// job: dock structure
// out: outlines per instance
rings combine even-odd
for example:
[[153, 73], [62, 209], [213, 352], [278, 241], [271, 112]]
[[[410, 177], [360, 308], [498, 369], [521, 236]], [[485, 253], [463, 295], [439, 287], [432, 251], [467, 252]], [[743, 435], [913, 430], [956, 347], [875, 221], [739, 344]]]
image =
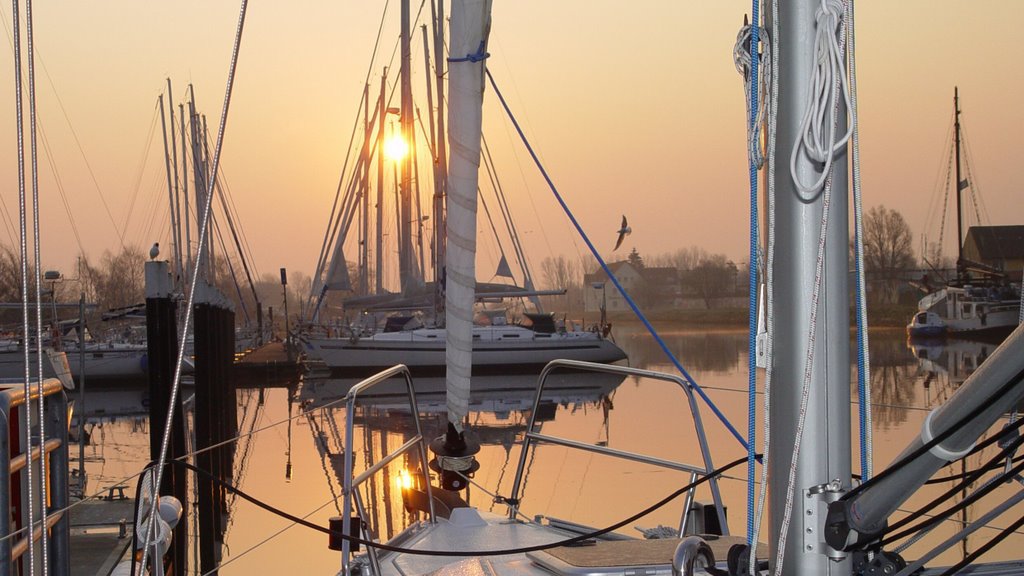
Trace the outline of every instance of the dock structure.
[[287, 387], [298, 379], [302, 369], [301, 364], [293, 353], [290, 357], [285, 342], [270, 342], [250, 352], [234, 364], [234, 371], [242, 377], [237, 380], [240, 386], [248, 388], [264, 388]]
[[109, 574], [116, 565], [128, 552], [132, 538], [132, 524], [134, 499], [122, 495], [120, 491], [111, 488], [109, 497], [98, 500], [91, 500], [79, 503], [71, 511], [71, 525], [70, 552], [72, 560], [71, 565], [71, 576], [90, 576], [98, 574]]

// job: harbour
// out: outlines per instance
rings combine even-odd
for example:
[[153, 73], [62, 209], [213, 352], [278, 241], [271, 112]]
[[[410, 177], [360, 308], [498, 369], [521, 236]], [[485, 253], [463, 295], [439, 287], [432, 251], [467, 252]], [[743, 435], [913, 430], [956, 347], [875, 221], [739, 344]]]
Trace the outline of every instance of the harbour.
[[[747, 8], [659, 6], [659, 18], [609, 4], [543, 8], [563, 15], [547, 39], [544, 20], [487, 0], [405, 1], [347, 9], [343, 28], [294, 19], [307, 10], [259, 9], [243, 0], [236, 15], [211, 6], [189, 17], [190, 42], [170, 33], [171, 18], [145, 18], [121, 31], [148, 36], [128, 52], [102, 35], [56, 52], [57, 85], [37, 42], [36, 15], [61, 30], [72, 12], [14, 2], [11, 13], [17, 212], [0, 202], [0, 356], [0, 574], [98, 573], [121, 576], [310, 570], [350, 576], [789, 576], [1024, 574], [1019, 548], [1024, 530], [1024, 419], [1024, 219], [1005, 169], [1008, 84], [977, 73], [998, 49], [986, 40], [1007, 21], [953, 4], [928, 30], [955, 29], [918, 60], [882, 82], [897, 60], [878, 34], [900, 9], [871, 6], [854, 18], [854, 0], [753, 0]], [[70, 114], [61, 94], [85, 67], [68, 58], [113, 49], [90, 63], [145, 62], [147, 70], [110, 74], [99, 114]], [[935, 103], [951, 90], [954, 101], [945, 138]], [[930, 204], [924, 207], [928, 160], [942, 156]], [[731, 109], [714, 53], [731, 58]], [[80, 14], [89, 31], [107, 30], [114, 19]], [[610, 15], [621, 39], [590, 37]], [[71, 83], [82, 106], [94, 77]], [[49, 137], [57, 108], [64, 118], [54, 148]], [[915, 103], [893, 108], [892, 92]], [[949, 70], [917, 74], [940, 60]], [[310, 106], [322, 90], [333, 105]], [[67, 216], [54, 227], [54, 204]]]
[[[232, 477], [233, 484], [248, 494], [322, 526], [339, 513], [336, 500], [341, 484], [339, 465], [344, 442], [334, 431], [344, 429], [343, 396], [353, 381], [298, 378], [272, 387], [238, 378], [238, 457]], [[687, 461], [698, 460], [691, 424], [675, 416], [686, 408], [682, 395], [668, 387], [631, 379], [595, 387], [579, 381], [553, 392], [545, 426], [581, 440], [606, 442], [608, 446]], [[686, 475], [549, 447], [536, 457], [523, 500], [552, 517], [573, 518], [597, 527], [620, 520], [671, 492]], [[909, 348], [899, 329], [871, 335], [876, 372], [873, 382], [877, 459], [893, 458], [904, 443], [918, 433], [927, 411], [949, 397], [966, 375], [961, 361], [952, 377], [939, 374], [927, 362], [945, 351], [942, 347], [929, 354]], [[326, 538], [237, 498], [232, 498], [221, 559], [223, 574], [289, 569], [293, 562], [276, 551], [303, 548], [303, 566], [322, 573], [337, 570], [338, 554], [328, 548]], [[508, 494], [532, 398], [527, 390], [515, 395], [500, 391], [471, 402], [471, 420], [481, 439], [480, 468], [468, 493], [469, 503], [490, 510], [499, 510], [488, 493]], [[746, 334], [738, 330], [695, 331], [684, 326], [662, 326], [673, 350], [683, 358], [693, 358], [691, 374], [730, 418], [741, 418], [745, 411]], [[101, 417], [86, 448], [86, 467], [97, 506], [124, 509], [124, 504], [102, 500], [110, 486], [129, 484], [148, 459], [149, 429], [144, 415]], [[410, 432], [411, 421], [400, 397], [386, 396], [358, 414], [356, 445], [359, 467], [401, 444]], [[414, 517], [403, 505], [397, 467], [367, 487], [373, 529], [384, 537], [404, 529]], [[637, 325], [622, 326], [617, 340], [642, 369], [665, 370], [658, 349]], [[706, 417], [706, 429], [718, 462], [725, 463], [744, 454], [721, 426]], [[433, 436], [443, 430], [443, 398], [437, 393], [420, 397], [426, 434]], [[721, 483], [725, 501], [742, 501], [746, 479], [738, 472], [724, 477]], [[645, 529], [679, 522], [677, 505], [657, 512], [634, 525]], [[992, 551], [992, 559], [1013, 559], [1024, 537], [1021, 532]], [[987, 540], [983, 530], [962, 549], [949, 550], [938, 560], [950, 564]], [[919, 545], [922, 549], [953, 532], [961, 521], [949, 520]], [[908, 501], [908, 510], [940, 493], [941, 485]], [[735, 506], [728, 509], [730, 524], [742, 526], [745, 510]], [[629, 536], [641, 534], [631, 525], [621, 531]], [[710, 494], [698, 491], [698, 500], [710, 501]], [[631, 491], [642, 478], [644, 490]], [[103, 526], [111, 534], [117, 526]]]

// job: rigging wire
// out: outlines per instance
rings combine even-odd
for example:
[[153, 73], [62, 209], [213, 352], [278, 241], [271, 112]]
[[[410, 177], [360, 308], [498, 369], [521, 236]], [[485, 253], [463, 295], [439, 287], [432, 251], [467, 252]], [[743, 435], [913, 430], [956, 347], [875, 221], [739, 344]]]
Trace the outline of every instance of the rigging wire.
[[852, 127], [852, 150], [853, 196], [855, 231], [855, 264], [856, 274], [855, 297], [858, 372], [857, 374], [860, 434], [860, 465], [864, 479], [869, 479], [873, 473], [873, 433], [872, 400], [870, 381], [870, 366], [869, 329], [866, 306], [866, 288], [864, 262], [863, 219], [863, 204], [859, 133], [855, 33], [854, 0], [847, 0], [846, 5], [846, 13], [847, 51], [849, 63], [850, 103], [849, 114]]
[[746, 441], [704, 391], [688, 373], [614, 275], [573, 215], [537, 156], [507, 104], [490, 71], [485, 67], [486, 76], [499, 99], [508, 117], [515, 127], [520, 137], [559, 204], [604, 271], [636, 315], [640, 319], [673, 364], [702, 399], [738, 442], [746, 449], [748, 445]]
[[[988, 406], [982, 403], [969, 412], [963, 415], [946, 430], [936, 435], [929, 441], [888, 467], [870, 480], [855, 487], [841, 497], [840, 500], [847, 501], [856, 496], [895, 473], [951, 436], [960, 428], [968, 422], [982, 413]], [[992, 397], [998, 397], [1007, 393], [1024, 380], [1024, 370], [1021, 370], [1003, 384], [1000, 388], [993, 392]], [[998, 434], [974, 447], [977, 450], [994, 442], [999, 438]], [[1019, 427], [1024, 424], [1024, 420], [1020, 420], [1012, 426]]]
[[[945, 492], [919, 508], [906, 517], [888, 526], [880, 536], [884, 536], [913, 522], [922, 515], [955, 496], [959, 492], [972, 484], [988, 471], [990, 466], [1001, 467], [1007, 454], [1012, 454], [1015, 449], [1024, 443], [1024, 436], [1020, 436], [1004, 448], [979, 468], [969, 473], [965, 473], [959, 483], [954, 485]], [[996, 487], [999, 483], [980, 487], [968, 498], [955, 505], [943, 514], [938, 514], [937, 517], [947, 517], [964, 508], [971, 503], [979, 499]], [[884, 543], [890, 543], [934, 524], [934, 521], [930, 520], [882, 539]], [[1015, 466], [996, 477], [1000, 482], [1012, 478], [1024, 468], [1024, 461]]]
[[[72, 136], [84, 162], [106, 212], [107, 216], [119, 237], [121, 236], [119, 229], [100, 186], [80, 140], [60, 95], [49, 73], [42, 56], [38, 57], [40, 67], [50, 86], [56, 101], [67, 123]], [[10, 45], [13, 47], [13, 41], [11, 33], [5, 14], [0, 13], [0, 19]], [[10, 219], [5, 205], [0, 198], [0, 210], [6, 222]], [[13, 224], [8, 222], [10, 236], [13, 245], [15, 243], [13, 237]], [[46, 144], [44, 134], [44, 146], [50, 154]], [[53, 159], [49, 158], [49, 163], [53, 164]]]
[[115, 226], [115, 230], [118, 234], [119, 240], [123, 250], [125, 246], [125, 238], [127, 231], [129, 222], [133, 213], [138, 198], [149, 157], [155, 133], [159, 108], [154, 104], [154, 110], [146, 138], [144, 147], [134, 179], [131, 190], [131, 195], [122, 226], [120, 227]]
[[[215, 182], [217, 177], [232, 92], [247, 8], [247, 0], [242, 0], [229, 67], [229, 72], [212, 165], [210, 182]], [[162, 435], [161, 446], [155, 482], [156, 487], [162, 484], [163, 465], [167, 460], [171, 431], [174, 419], [168, 414]], [[182, 366], [185, 355], [186, 339], [182, 338], [179, 346], [177, 363], [175, 369], [169, 402], [170, 410], [176, 405], [181, 384]], [[192, 310], [198, 282], [198, 273], [202, 258], [197, 260], [189, 288], [186, 311], [184, 316], [183, 333], [187, 333], [192, 319]], [[212, 191], [206, 195], [199, 232], [199, 246], [200, 252], [208, 240], [208, 230], [212, 208]], [[146, 569], [151, 538], [156, 528], [156, 522], [150, 522], [151, 529], [146, 531], [143, 548], [142, 571]], [[158, 501], [154, 498], [151, 511], [151, 519], [157, 516]]]
[[[892, 535], [881, 539], [878, 545], [887, 545], [916, 533], [930, 531], [942, 521], [949, 519], [955, 514], [965, 509], [1000, 486], [1006, 481], [1015, 477], [1024, 467], [1024, 462], [1012, 468], [1011, 472], [999, 474], [984, 485], [956, 504], [928, 519], [920, 522]], [[955, 486], [917, 511], [913, 512], [896, 523], [885, 532], [882, 536], [911, 523], [936, 506], [950, 499], [980, 477], [980, 474], [970, 476], [959, 485]]]
[[[961, 124], [961, 138], [966, 158], [965, 164], [967, 181], [971, 191], [971, 198], [977, 224], [982, 225], [991, 221], [987, 208], [984, 203], [984, 200], [980, 193], [979, 186], [972, 172], [971, 168], [973, 164], [973, 150], [968, 140], [965, 127]], [[1002, 247], [998, 243], [997, 246]]]
[[44, 149], [47, 162], [50, 167], [59, 196], [62, 204], [68, 217], [70, 226], [76, 241], [80, 254], [85, 252], [76, 222], [73, 216], [71, 207], [61, 178], [56, 166], [54, 156], [44, 129], [40, 126], [40, 138]]
[[998, 534], [987, 541], [975, 551], [969, 554], [956, 564], [943, 572], [941, 576], [950, 576], [958, 573], [964, 567], [970, 564], [979, 557], [998, 544], [1024, 525], [1024, 515], [1016, 521]]

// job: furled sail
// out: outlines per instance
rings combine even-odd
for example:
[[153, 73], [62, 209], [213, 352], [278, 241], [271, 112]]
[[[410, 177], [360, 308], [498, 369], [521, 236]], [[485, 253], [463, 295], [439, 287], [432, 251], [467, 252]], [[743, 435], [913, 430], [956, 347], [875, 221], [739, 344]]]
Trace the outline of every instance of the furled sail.
[[481, 147], [482, 105], [487, 34], [490, 26], [490, 0], [453, 0], [450, 28], [449, 113], [449, 138], [450, 150], [448, 178], [449, 187], [447, 221], [446, 290], [447, 368], [446, 377], [448, 418], [458, 431], [462, 432], [462, 422], [468, 411], [472, 362], [472, 324], [475, 284], [476, 226], [478, 177]]

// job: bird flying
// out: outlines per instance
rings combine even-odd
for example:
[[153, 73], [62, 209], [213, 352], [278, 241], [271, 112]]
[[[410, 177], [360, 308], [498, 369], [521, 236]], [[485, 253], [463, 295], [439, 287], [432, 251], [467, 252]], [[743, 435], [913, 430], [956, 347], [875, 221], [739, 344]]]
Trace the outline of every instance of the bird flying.
[[618, 237], [613, 251], [618, 249], [621, 245], [625, 237], [631, 234], [631, 229], [628, 225], [626, 217], [623, 214], [622, 219], [621, 228], [617, 231]]

